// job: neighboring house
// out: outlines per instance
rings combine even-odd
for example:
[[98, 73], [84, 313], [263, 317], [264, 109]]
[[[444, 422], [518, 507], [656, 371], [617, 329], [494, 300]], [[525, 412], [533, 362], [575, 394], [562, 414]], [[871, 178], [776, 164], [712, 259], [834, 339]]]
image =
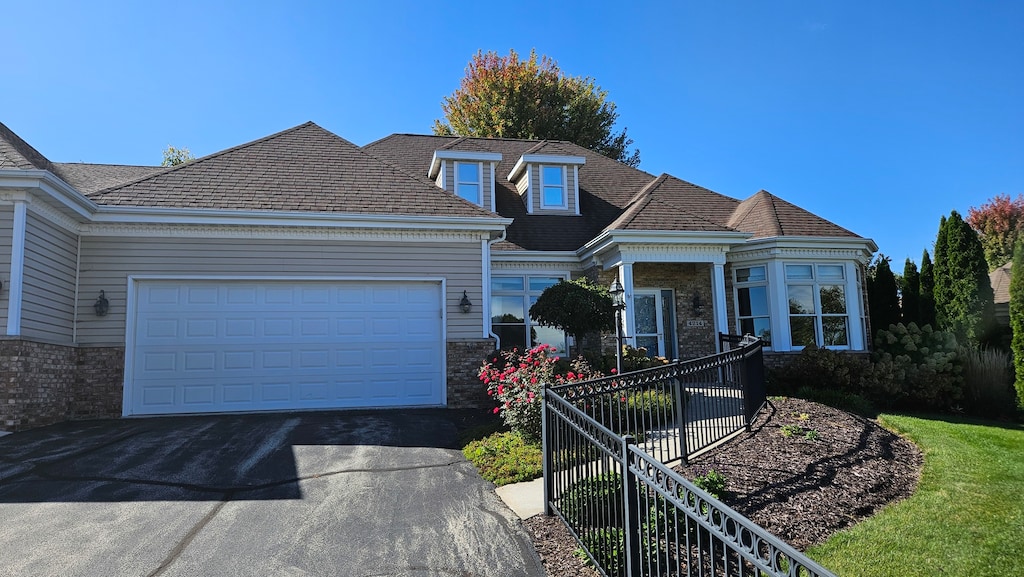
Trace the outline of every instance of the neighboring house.
[[1006, 328], [1010, 327], [1009, 309], [1010, 297], [1010, 283], [1012, 274], [1012, 261], [999, 267], [990, 273], [990, 281], [993, 291], [993, 298], [995, 318], [996, 322], [1001, 327]]
[[0, 426], [12, 430], [81, 417], [350, 407], [475, 406], [487, 401], [475, 371], [493, 348], [548, 342], [564, 350], [567, 338], [561, 332], [532, 324], [526, 311], [543, 289], [561, 279], [586, 275], [605, 285], [619, 277], [629, 303], [622, 320], [629, 343], [663, 356], [687, 358], [715, 352], [718, 331], [765, 335], [776, 357], [811, 344], [858, 351], [867, 349], [863, 274], [876, 244], [763, 191], [741, 202], [667, 175], [653, 176], [566, 142], [394, 135], [361, 148], [309, 123], [172, 168], [53, 163], [0, 123], [0, 271], [5, 271], [0, 301]]

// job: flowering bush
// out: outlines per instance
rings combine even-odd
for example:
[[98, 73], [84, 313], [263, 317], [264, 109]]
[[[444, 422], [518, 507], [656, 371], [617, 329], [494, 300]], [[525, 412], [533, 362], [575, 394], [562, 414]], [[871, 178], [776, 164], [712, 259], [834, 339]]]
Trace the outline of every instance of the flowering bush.
[[556, 385], [598, 378], [602, 375], [592, 369], [582, 357], [570, 363], [569, 370], [563, 374], [558, 371], [559, 357], [549, 355], [555, 351], [554, 346], [543, 344], [522, 352], [517, 349], [502, 352], [483, 364], [478, 374], [479, 378], [487, 387], [487, 393], [497, 401], [498, 405], [494, 410], [512, 430], [517, 432], [529, 441], [539, 441], [541, 432], [541, 394], [545, 384]]

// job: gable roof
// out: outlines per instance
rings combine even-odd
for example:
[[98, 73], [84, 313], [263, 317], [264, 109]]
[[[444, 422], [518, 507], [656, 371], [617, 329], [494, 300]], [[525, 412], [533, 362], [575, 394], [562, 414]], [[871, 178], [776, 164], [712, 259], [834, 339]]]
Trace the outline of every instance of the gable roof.
[[633, 198], [619, 217], [608, 226], [605, 230], [649, 230], [690, 231], [732, 231], [725, 223], [739, 202], [664, 173], [646, 186]]
[[426, 216], [494, 217], [491, 213], [440, 189], [424, 177], [414, 176], [368, 154], [353, 144], [311, 122], [299, 126], [119, 185], [89, 194], [89, 198], [102, 205], [299, 212], [303, 211]]
[[25, 169], [52, 170], [52, 164], [49, 160], [2, 123], [0, 123], [0, 169]]
[[741, 231], [753, 233], [753, 238], [759, 238], [785, 236], [835, 237], [847, 237], [860, 238], [856, 234], [795, 205], [781, 199], [763, 189], [739, 204], [726, 224], [731, 227]]

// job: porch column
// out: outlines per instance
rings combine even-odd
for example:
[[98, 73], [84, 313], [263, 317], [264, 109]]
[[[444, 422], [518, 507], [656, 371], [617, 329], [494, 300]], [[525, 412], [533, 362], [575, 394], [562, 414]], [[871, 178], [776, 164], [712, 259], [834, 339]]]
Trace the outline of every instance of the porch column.
[[713, 307], [716, 351], [721, 353], [721, 342], [719, 341], [717, 333], [729, 333], [726, 299], [724, 268], [724, 263], [713, 262], [712, 279]]
[[624, 289], [624, 301], [627, 305], [622, 314], [621, 320], [625, 337], [622, 342], [635, 347], [635, 318], [633, 309], [634, 305], [633, 300], [634, 293], [633, 278], [633, 263], [629, 262], [624, 262], [618, 266], [618, 278]]

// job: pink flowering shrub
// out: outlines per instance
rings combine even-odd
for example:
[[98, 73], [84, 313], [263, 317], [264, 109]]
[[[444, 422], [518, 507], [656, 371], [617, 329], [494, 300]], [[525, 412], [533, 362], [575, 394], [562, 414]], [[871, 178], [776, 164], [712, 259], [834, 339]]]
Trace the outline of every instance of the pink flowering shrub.
[[532, 442], [540, 441], [541, 433], [541, 398], [544, 385], [556, 385], [587, 380], [602, 377], [601, 373], [594, 371], [582, 357], [572, 362], [564, 374], [558, 371], [559, 357], [549, 355], [556, 350], [553, 346], [543, 344], [522, 352], [517, 349], [502, 351], [499, 355], [484, 363], [478, 373], [479, 378], [487, 387], [487, 392], [498, 404], [493, 413], [499, 414], [510, 428]]

